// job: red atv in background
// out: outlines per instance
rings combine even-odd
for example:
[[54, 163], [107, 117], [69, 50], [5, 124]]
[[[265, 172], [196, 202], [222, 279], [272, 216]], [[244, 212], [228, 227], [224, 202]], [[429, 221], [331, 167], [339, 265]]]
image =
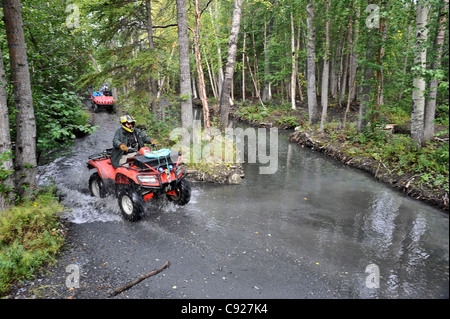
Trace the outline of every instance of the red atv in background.
[[[113, 149], [108, 149], [98, 154], [91, 155], [87, 164], [89, 169], [97, 169], [89, 178], [89, 188], [92, 196], [103, 198], [109, 193], [115, 194], [117, 196], [121, 212], [124, 218], [130, 221], [138, 221], [146, 212], [146, 201], [166, 194], [168, 200], [178, 205], [185, 205], [190, 201], [191, 189], [189, 182], [185, 180], [186, 174], [186, 168], [185, 164], [181, 162], [181, 154], [167, 149], [163, 149], [158, 151], [152, 151], [147, 147], [142, 147], [135, 157], [129, 158], [125, 164], [121, 165], [116, 169], [111, 165], [110, 156]], [[138, 151], [130, 148], [129, 152], [136, 152]]]
[[103, 107], [108, 108], [108, 109], [110, 113], [114, 113], [115, 111], [114, 99], [110, 90], [106, 89], [107, 90], [99, 91], [94, 91], [91, 95], [91, 102], [95, 113], [97, 113], [101, 107]]

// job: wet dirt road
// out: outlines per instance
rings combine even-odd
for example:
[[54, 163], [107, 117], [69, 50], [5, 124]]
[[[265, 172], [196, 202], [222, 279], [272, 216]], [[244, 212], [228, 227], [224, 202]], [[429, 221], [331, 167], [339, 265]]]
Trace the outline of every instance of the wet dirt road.
[[[397, 193], [366, 174], [344, 166], [322, 155], [289, 143], [287, 133], [279, 132], [277, 174], [259, 175], [259, 164], [244, 164], [246, 178], [241, 185], [220, 185], [192, 182], [192, 199], [188, 205], [178, 208], [164, 199], [149, 203], [149, 213], [141, 221], [132, 223], [122, 220], [116, 198], [95, 199], [89, 195], [88, 180], [91, 173], [85, 164], [89, 155], [110, 147], [113, 135], [118, 126], [118, 114], [96, 113], [93, 120], [99, 128], [93, 135], [77, 140], [71, 154], [41, 168], [41, 183], [54, 182], [66, 196], [63, 203], [70, 208], [65, 217], [68, 221], [68, 245], [58, 262], [49, 272], [26, 284], [17, 291], [17, 297], [101, 299], [161, 298], [170, 299], [192, 299], [203, 298], [230, 299], [378, 298], [448, 298], [448, 280], [449, 232], [448, 214]], [[111, 296], [111, 291], [161, 266], [170, 260], [170, 267], [116, 296]], [[69, 289], [66, 282], [72, 268], [79, 270], [79, 288]]]

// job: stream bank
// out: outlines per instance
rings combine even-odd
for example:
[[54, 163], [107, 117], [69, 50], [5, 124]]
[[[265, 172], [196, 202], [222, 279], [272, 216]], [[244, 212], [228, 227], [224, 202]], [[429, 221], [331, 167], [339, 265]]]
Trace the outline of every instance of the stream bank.
[[424, 186], [421, 182], [421, 174], [416, 174], [409, 172], [405, 172], [399, 175], [390, 170], [382, 161], [371, 156], [363, 156], [353, 155], [351, 151], [340, 143], [334, 140], [324, 133], [321, 133], [304, 125], [306, 119], [302, 118], [301, 110], [297, 111], [295, 116], [300, 126], [288, 125], [285, 123], [281, 123], [277, 117], [265, 117], [262, 121], [254, 118], [249, 120], [244, 116], [238, 113], [238, 108], [235, 107], [230, 110], [230, 117], [236, 120], [241, 121], [249, 125], [259, 127], [276, 127], [286, 130], [296, 130], [288, 136], [290, 141], [311, 149], [320, 152], [337, 160], [348, 166], [356, 168], [369, 173], [378, 180], [389, 185], [393, 188], [413, 198], [427, 203], [444, 210], [449, 211], [449, 196], [447, 191], [443, 189], [431, 188]]

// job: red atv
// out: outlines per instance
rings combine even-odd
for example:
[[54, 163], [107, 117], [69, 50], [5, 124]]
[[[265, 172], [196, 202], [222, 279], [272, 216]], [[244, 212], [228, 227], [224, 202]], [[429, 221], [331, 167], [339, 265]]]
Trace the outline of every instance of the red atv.
[[[137, 221], [146, 213], [146, 201], [158, 197], [163, 194], [167, 195], [168, 200], [178, 205], [185, 205], [190, 201], [191, 189], [189, 182], [185, 180], [186, 172], [186, 166], [181, 160], [181, 154], [167, 149], [152, 151], [147, 147], [142, 147], [135, 157], [129, 158], [125, 164], [121, 165], [116, 169], [111, 165], [110, 156], [113, 149], [108, 149], [98, 154], [91, 155], [87, 164], [88, 168], [98, 170], [89, 177], [89, 188], [92, 196], [103, 198], [109, 193], [116, 194], [122, 214], [124, 218], [130, 221]], [[137, 150], [129, 149], [129, 152], [137, 152]]]
[[115, 102], [111, 91], [107, 90], [102, 91], [104, 92], [97, 92], [97, 91], [91, 94], [91, 101], [95, 114], [99, 111], [100, 107], [104, 107], [108, 108], [109, 112], [114, 113], [115, 111]]

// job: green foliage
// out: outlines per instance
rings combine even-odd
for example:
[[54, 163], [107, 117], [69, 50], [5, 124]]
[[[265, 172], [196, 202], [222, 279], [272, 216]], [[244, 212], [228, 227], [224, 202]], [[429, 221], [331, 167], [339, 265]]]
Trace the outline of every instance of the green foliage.
[[280, 125], [283, 126], [291, 127], [295, 127], [300, 125], [300, 123], [297, 117], [294, 116], [284, 115], [280, 118], [275, 121]]
[[57, 198], [53, 195], [54, 190], [51, 188], [41, 191], [34, 199], [27, 199], [20, 205], [3, 212], [0, 215], [0, 294], [6, 293], [14, 282], [31, 277], [36, 269], [45, 264], [54, 260], [54, 256], [58, 253], [64, 242], [64, 237], [60, 227], [58, 216], [64, 209], [58, 202]]
[[[88, 124], [89, 115], [82, 107], [81, 98], [73, 91], [59, 90], [55, 88], [49, 88], [45, 90], [37, 91], [34, 95], [34, 99], [38, 137], [37, 140], [37, 151], [48, 151], [69, 145], [75, 137], [80, 134], [87, 134], [92, 133], [95, 128]], [[69, 81], [62, 77], [61, 82]]]

